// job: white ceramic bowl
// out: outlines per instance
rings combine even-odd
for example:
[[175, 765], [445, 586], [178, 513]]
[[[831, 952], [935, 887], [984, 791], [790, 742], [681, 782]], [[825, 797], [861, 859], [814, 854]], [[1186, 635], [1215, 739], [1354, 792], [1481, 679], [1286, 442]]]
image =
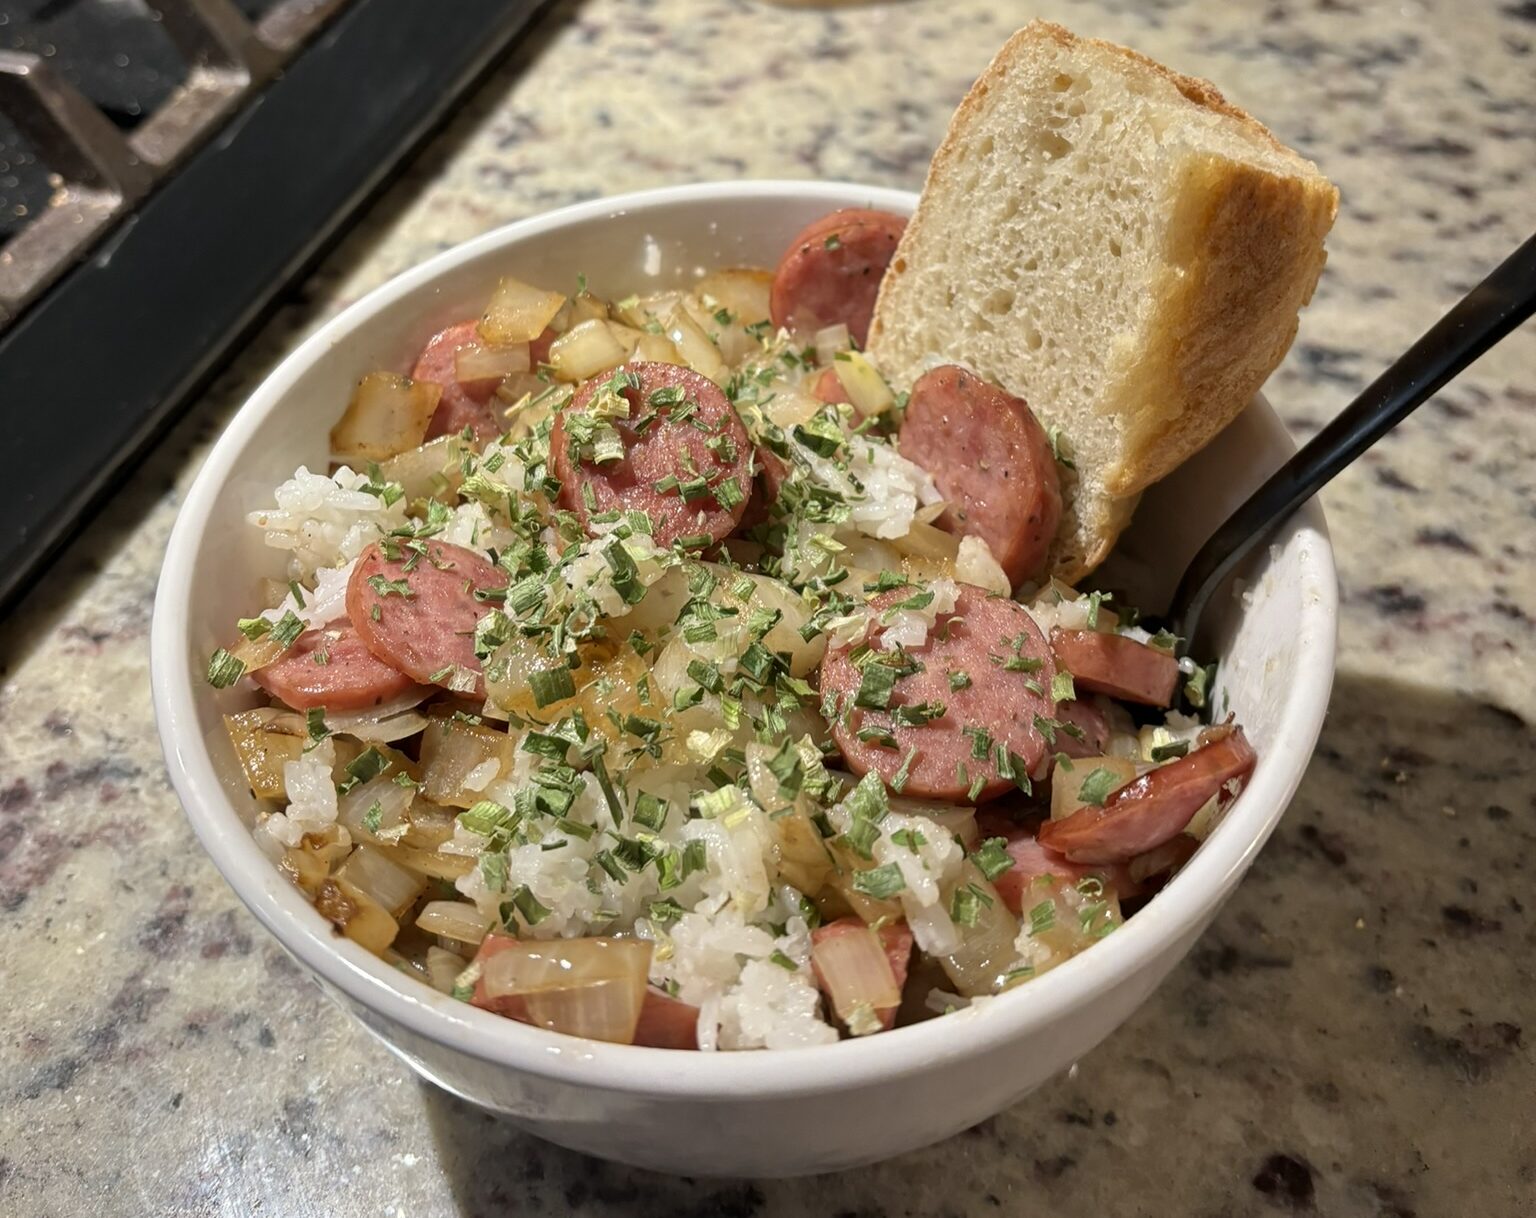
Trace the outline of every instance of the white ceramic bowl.
[[[1260, 754], [1252, 782], [1193, 861], [1125, 928], [1058, 969], [981, 1007], [867, 1039], [783, 1052], [692, 1054], [589, 1042], [517, 1024], [437, 994], [339, 936], [258, 850], [249, 832], [255, 808], [219, 717], [251, 700], [235, 691], [218, 694], [203, 683], [205, 659], [249, 606], [258, 577], [279, 574], [284, 559], [242, 521], [298, 464], [325, 467], [328, 430], [362, 371], [403, 366], [439, 326], [478, 311], [499, 275], [510, 272], [535, 283], [568, 284], [583, 270], [598, 295], [620, 296], [731, 264], [772, 265], [796, 229], [835, 206], [861, 205], [909, 213], [916, 199], [908, 193], [836, 183], [760, 182], [670, 188], [575, 206], [487, 233], [393, 280], [340, 314], [285, 359], [235, 417], [197, 477], [175, 524], [157, 594], [152, 634], [152, 678], [159, 731], [173, 783], [200, 840], [235, 892], [292, 956], [389, 1048], [424, 1077], [559, 1144], [608, 1158], [689, 1175], [789, 1175], [831, 1170], [881, 1159], [949, 1136], [1018, 1101], [1103, 1039], [1131, 1014], [1188, 950], [1251, 862], [1293, 795], [1318, 736], [1332, 680], [1336, 595], [1331, 552], [1319, 507], [1306, 506], [1246, 575], [1248, 597], [1222, 597], [1212, 609], [1212, 640], [1224, 659], [1220, 687]], [[1268, 405], [1257, 399], [1235, 428], [1149, 498], [1121, 564], [1131, 580], [1155, 586], [1157, 572], [1175, 573], [1205, 532], [1292, 446]]]

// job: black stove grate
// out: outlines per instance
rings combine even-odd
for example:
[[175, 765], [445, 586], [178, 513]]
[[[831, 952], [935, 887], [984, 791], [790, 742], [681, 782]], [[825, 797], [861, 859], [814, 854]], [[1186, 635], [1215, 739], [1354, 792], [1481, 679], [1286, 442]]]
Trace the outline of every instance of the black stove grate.
[[[75, 191], [84, 219], [107, 235], [96, 250], [35, 299], [18, 299], [10, 328], [0, 334], [0, 419], [13, 460], [0, 487], [0, 608], [9, 606], [125, 468], [161, 433], [291, 283], [307, 269], [466, 91], [484, 74], [541, 6], [540, 0], [301, 0], [241, 6], [260, 15], [257, 39], [232, 0], [158, 0], [163, 17], [175, 8], [192, 23], [213, 11], [213, 25], [178, 31], [193, 66], [157, 99], [158, 109], [130, 124], [111, 120], [89, 99], [90, 81], [38, 58], [8, 72], [0, 58], [0, 104], [37, 150]], [[164, 116], [196, 89], [220, 122], [180, 128]], [[0, 284], [7, 254], [39, 230], [34, 219], [0, 251]], [[231, 81], [244, 73], [247, 82], [222, 102], [216, 92]], [[69, 0], [49, 0], [34, 7], [63, 17]], [[62, 213], [56, 198], [41, 219]], [[135, 198], [127, 223], [118, 214]]]

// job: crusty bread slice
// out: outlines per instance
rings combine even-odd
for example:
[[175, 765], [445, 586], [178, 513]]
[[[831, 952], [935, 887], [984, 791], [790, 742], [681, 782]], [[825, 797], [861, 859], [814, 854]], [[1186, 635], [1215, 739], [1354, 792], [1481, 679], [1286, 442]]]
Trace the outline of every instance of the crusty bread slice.
[[1337, 189], [1314, 167], [1203, 81], [1179, 75], [1132, 51], [1036, 21], [1010, 38], [959, 107], [930, 168], [922, 197], [883, 282], [870, 335], [869, 349], [893, 382], [907, 384], [933, 363], [959, 361], [1025, 399], [1047, 427], [1058, 429], [1077, 467], [1063, 479], [1066, 510], [1050, 559], [1052, 573], [1074, 582], [1105, 558], [1143, 490], [1205, 444], [1237, 415], [1286, 353], [1325, 260], [1323, 241], [1337, 211]]

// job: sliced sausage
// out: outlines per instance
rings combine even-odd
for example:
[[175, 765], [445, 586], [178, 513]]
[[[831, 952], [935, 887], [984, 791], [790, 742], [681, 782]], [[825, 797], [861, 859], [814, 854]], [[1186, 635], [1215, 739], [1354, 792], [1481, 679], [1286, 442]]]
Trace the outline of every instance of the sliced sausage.
[[[952, 801], [978, 801], [998, 797], [1015, 784], [998, 769], [998, 749], [1019, 760], [1004, 763], [1021, 777], [1035, 772], [1047, 748], [1037, 722], [1054, 714], [1049, 691], [1056, 669], [1043, 635], [1021, 604], [961, 583], [954, 613], [939, 618], [923, 645], [905, 653], [919, 670], [896, 677], [885, 708], [858, 705], [862, 685], [872, 682], [854, 660], [854, 647], [830, 647], [820, 669], [822, 692], [836, 703], [831, 732], [848, 766], [859, 775], [873, 771], [889, 784], [905, 766], [904, 795]], [[887, 592], [870, 602], [873, 623], [864, 640], [870, 650], [862, 656], [898, 660], [902, 653], [882, 651], [880, 615], [914, 594], [912, 587]], [[864, 701], [878, 701], [877, 684], [872, 683]], [[924, 723], [910, 720], [942, 710]]]
[[642, 1005], [632, 1043], [638, 1046], [683, 1050], [698, 1049], [697, 1034], [699, 1008], [655, 990], [648, 989]]
[[[583, 384], [568, 407], [556, 416], [550, 437], [550, 461], [561, 486], [558, 501], [587, 527], [591, 514], [615, 510], [641, 510], [651, 519], [653, 540], [663, 547], [685, 537], [708, 537], [710, 545], [729, 536], [742, 517], [751, 488], [750, 470], [753, 446], [733, 407], [715, 383], [689, 369], [665, 363], [635, 362]], [[610, 420], [623, 445], [623, 457], [598, 464], [578, 446], [572, 420], [587, 411], [595, 395], [611, 384], [620, 387], [629, 405], [629, 417]]]
[[1051, 631], [1050, 644], [1058, 666], [1071, 674], [1078, 689], [1101, 694], [1124, 701], [1159, 707], [1171, 705], [1179, 674], [1178, 661], [1172, 654], [1127, 637], [1090, 630], [1072, 630], [1056, 627]]
[[[360, 555], [349, 581], [346, 600], [348, 616], [365, 646], [375, 657], [419, 682], [438, 684], [483, 696], [484, 684], [473, 641], [476, 624], [493, 607], [474, 595], [507, 586], [507, 574], [470, 549], [430, 540], [423, 555], [399, 543], [375, 543]], [[463, 676], [456, 673], [473, 678], [472, 690]]]
[[937, 523], [951, 533], [977, 536], [986, 543], [1013, 585], [1040, 573], [1061, 517], [1062, 503], [1057, 467], [1047, 435], [1023, 400], [953, 364], [931, 369], [914, 383], [897, 439], [901, 454], [927, 470], [950, 506]]
[[1133, 882], [1127, 868], [1119, 864], [1096, 865], [1075, 863], [1041, 845], [1033, 831], [986, 812], [978, 816], [978, 831], [983, 840], [1000, 836], [1014, 865], [992, 879], [992, 884], [1007, 907], [1016, 915], [1020, 915], [1040, 897], [1035, 896], [1034, 881], [1041, 877], [1052, 877], [1073, 885], [1090, 876], [1099, 879], [1121, 899], [1137, 895], [1140, 886]]
[[501, 378], [486, 378], [464, 382], [457, 380], [455, 357], [461, 347], [480, 342], [475, 320], [467, 320], [448, 327], [429, 340], [412, 370], [412, 379], [437, 383], [443, 391], [426, 433], [428, 440], [444, 435], [459, 434], [468, 426], [484, 444], [499, 435], [502, 427], [491, 405]]
[[852, 402], [835, 369], [829, 368], [822, 372], [815, 382], [813, 389], [814, 396], [821, 401], [830, 404], [842, 404]]
[[1042, 845], [1077, 863], [1125, 862], [1171, 840], [1186, 828], [1194, 814], [1229, 782], [1245, 778], [1254, 767], [1256, 756], [1240, 728], [1231, 725], [1209, 729], [1202, 735], [1206, 743], [1185, 757], [1153, 770], [1110, 793], [1101, 807], [1085, 806], [1066, 818], [1043, 824], [1038, 835]]
[[548, 326], [534, 339], [530, 343], [530, 367], [535, 371], [542, 365], [547, 364], [551, 347], [554, 341], [561, 335]]
[[766, 447], [758, 446], [756, 450], [757, 471], [753, 481], [752, 491], [738, 526], [743, 529], [750, 529], [768, 521], [772, 514], [772, 506], [778, 501], [784, 483], [788, 478], [791, 471], [790, 465]]
[[[903, 992], [908, 974], [914, 941], [913, 933], [903, 920], [881, 926], [877, 932], [894, 980], [898, 994]], [[848, 916], [820, 926], [812, 932], [812, 945], [843, 934], [862, 932], [868, 927], [860, 917]], [[886, 1030], [893, 1026], [898, 1006], [879, 1008], [874, 1012]], [[819, 988], [828, 993], [826, 982], [813, 957], [812, 966]]]
[[281, 658], [251, 674], [259, 685], [292, 709], [307, 710], [318, 707], [337, 712], [366, 709], [403, 696], [418, 686], [412, 678], [374, 656], [349, 623], [342, 621], [324, 628], [305, 631]]
[[881, 280], [905, 229], [906, 219], [889, 213], [864, 209], [842, 209], [819, 219], [798, 233], [780, 260], [774, 276], [770, 297], [771, 318], [775, 326], [810, 331], [842, 323], [861, 347], [865, 343]]
[[1057, 703], [1055, 713], [1056, 720], [1078, 729], [1082, 738], [1069, 732], [1059, 732], [1054, 743], [1054, 749], [1070, 758], [1102, 756], [1110, 734], [1108, 721], [1104, 713], [1087, 700], [1075, 699]]

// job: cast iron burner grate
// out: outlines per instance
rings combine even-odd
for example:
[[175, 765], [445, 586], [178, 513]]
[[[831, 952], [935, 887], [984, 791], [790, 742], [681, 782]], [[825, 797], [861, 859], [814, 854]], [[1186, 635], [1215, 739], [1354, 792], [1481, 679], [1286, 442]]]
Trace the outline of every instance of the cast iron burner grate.
[[543, 0], [152, 0], [13, 0], [0, 11], [0, 416], [10, 461], [0, 493], [0, 608], [8, 608], [120, 475], [168, 425], [257, 323], [526, 26]]

